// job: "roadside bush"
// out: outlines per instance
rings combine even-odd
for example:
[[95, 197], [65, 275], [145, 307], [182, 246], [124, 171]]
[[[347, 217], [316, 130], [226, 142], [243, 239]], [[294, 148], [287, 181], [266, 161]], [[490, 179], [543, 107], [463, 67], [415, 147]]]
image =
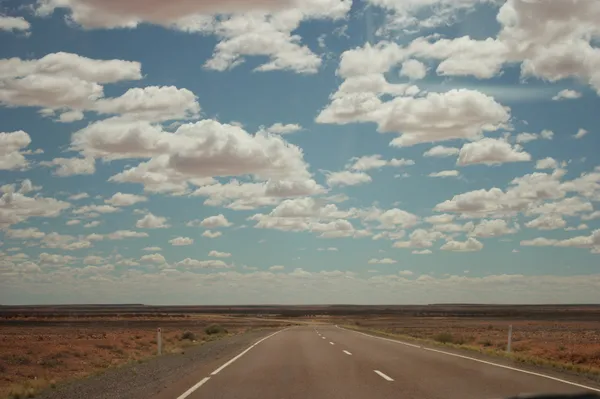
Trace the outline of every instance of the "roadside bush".
[[452, 337], [452, 341], [451, 342], [458, 345], [463, 345], [468, 342], [467, 341], [464, 336], [459, 336], [455, 337]]
[[489, 347], [493, 345], [493, 342], [492, 341], [488, 339], [483, 339], [485, 340], [479, 341], [481, 342], [479, 343], [485, 347]]
[[191, 341], [196, 340], [196, 336], [193, 332], [189, 331], [186, 331], [181, 335], [180, 340], [184, 340], [186, 339]]
[[227, 333], [227, 331], [223, 326], [216, 324], [212, 324], [205, 328], [205, 333], [208, 335], [223, 334]]
[[114, 345], [109, 344], [105, 344], [102, 343], [94, 345], [99, 349], [109, 350], [113, 350], [115, 348]]
[[439, 333], [433, 337], [434, 340], [441, 343], [453, 343], [454, 341], [454, 337], [449, 333]]
[[14, 354], [12, 354], [7, 356], [3, 357], [3, 360], [7, 363], [11, 365], [28, 365], [32, 363], [32, 359], [26, 356], [22, 355]]

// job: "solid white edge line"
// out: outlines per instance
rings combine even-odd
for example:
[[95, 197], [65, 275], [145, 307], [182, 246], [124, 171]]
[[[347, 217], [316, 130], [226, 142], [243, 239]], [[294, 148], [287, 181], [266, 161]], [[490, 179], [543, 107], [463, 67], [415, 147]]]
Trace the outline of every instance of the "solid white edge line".
[[336, 345], [334, 343], [330, 341], [329, 343], [332, 345]]
[[[226, 367], [242, 356], [255, 346], [259, 344], [263, 341], [275, 335], [292, 327], [289, 327], [284, 329], [276, 331], [276, 332], [268, 336], [263, 338], [256, 342], [239, 354], [227, 362], [211, 373], [211, 376], [214, 376]], [[205, 377], [199, 382], [190, 388], [185, 392], [181, 395], [176, 398], [178, 399], [184, 399], [186, 398], [195, 391], [208, 381], [211, 377]]]
[[178, 399], [184, 399], [187, 397], [200, 387], [210, 379], [210, 377], [206, 377], [193, 386], [184, 393], [177, 398]]
[[520, 372], [527, 374], [545, 378], [577, 387], [586, 389], [600, 393], [600, 389], [569, 381], [543, 374], [521, 369], [503, 365], [479, 359], [440, 350], [428, 348], [400, 341], [376, 336], [344, 328], [337, 325], [335, 327], [348, 331], [354, 332], [366, 336], [409, 346], [452, 356], [487, 364], [493, 366]]
[[453, 353], [434, 349], [422, 347], [426, 350], [444, 354], [447, 355], [466, 359], [490, 365], [519, 372], [549, 379], [581, 388], [592, 390], [600, 393], [600, 389], [595, 388], [569, 381], [547, 375], [526, 370], [516, 368], [499, 364], [494, 363], [487, 361]]
[[344, 353], [348, 355], [352, 355], [352, 353], [346, 350], [343, 350]]
[[285, 330], [287, 330], [287, 327], [286, 329], [277, 331], [275, 333], [271, 334], [268, 336], [261, 339], [230, 360], [221, 366], [211, 373], [212, 377], [213, 376], [217, 374], [225, 368], [237, 360], [250, 350], [255, 346], [259, 344], [265, 340]]
[[384, 379], [388, 381], [394, 381], [393, 379], [385, 374], [378, 370], [375, 370], [373, 371]]

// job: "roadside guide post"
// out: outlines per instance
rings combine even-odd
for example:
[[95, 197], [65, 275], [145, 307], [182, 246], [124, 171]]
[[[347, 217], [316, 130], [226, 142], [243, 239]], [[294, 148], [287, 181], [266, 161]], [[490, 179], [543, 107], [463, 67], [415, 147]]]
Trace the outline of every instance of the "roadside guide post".
[[161, 327], [157, 328], [157, 342], [158, 352], [157, 350], [158, 355], [161, 355], [162, 353], [162, 344]]
[[509, 325], [508, 340], [507, 348], [507, 352], [510, 353], [511, 351], [512, 332], [512, 325]]

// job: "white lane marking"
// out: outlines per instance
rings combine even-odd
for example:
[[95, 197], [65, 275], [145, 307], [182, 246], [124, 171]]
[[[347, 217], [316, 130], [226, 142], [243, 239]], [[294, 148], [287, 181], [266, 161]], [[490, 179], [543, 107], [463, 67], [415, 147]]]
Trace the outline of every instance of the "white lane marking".
[[376, 336], [344, 328], [336, 325], [336, 327], [347, 331], [354, 332], [366, 336], [383, 340], [418, 348], [443, 354], [457, 357], [482, 363], [497, 367], [503, 368], [548, 379], [585, 389], [591, 390], [596, 392], [600, 392], [600, 389], [595, 388], [566, 380], [561, 379], [544, 374], [534, 372], [512, 367], [499, 364], [475, 358], [444, 351], [424, 347], [400, 341]]
[[332, 345], [335, 345], [334, 342], [330, 342], [332, 341], [328, 342]]
[[441, 353], [447, 355], [466, 359], [502, 368], [520, 372], [532, 375], [549, 379], [581, 388], [592, 390], [600, 393], [600, 389], [594, 388], [584, 385], [561, 379], [547, 375], [503, 365], [494, 363], [487, 361], [453, 353], [425, 347], [422, 349], [434, 352]]
[[268, 336], [261, 339], [252, 345], [236, 356], [227, 362], [211, 373], [213, 376], [217, 374], [225, 368], [237, 360], [254, 347], [262, 342], [267, 339], [283, 331], [288, 330], [286, 329], [282, 330], [280, 330]]
[[344, 330], [349, 331], [369, 337], [383, 340], [401, 344], [417, 348], [422, 348], [421, 346], [392, 339], [385, 338], [372, 335], [364, 333], [357, 331], [347, 329], [336, 325], [336, 327], [337, 327]]
[[344, 353], [348, 355], [352, 355], [352, 353], [346, 350], [343, 350]]
[[388, 381], [394, 381], [393, 379], [385, 374], [378, 370], [375, 370], [373, 371], [384, 379]]
[[327, 338], [323, 336], [320, 338], [325, 339]]
[[184, 393], [177, 398], [178, 399], [184, 399], [187, 397], [200, 387], [210, 379], [210, 377], [206, 377], [193, 386]]

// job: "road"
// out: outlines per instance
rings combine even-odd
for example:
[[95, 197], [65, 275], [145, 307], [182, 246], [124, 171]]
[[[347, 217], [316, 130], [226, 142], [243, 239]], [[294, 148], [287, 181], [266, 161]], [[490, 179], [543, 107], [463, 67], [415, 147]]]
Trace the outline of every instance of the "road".
[[389, 398], [418, 399], [494, 399], [521, 394], [550, 393], [571, 393], [586, 392], [585, 388], [519, 371], [370, 336], [332, 326], [301, 326], [285, 329], [267, 337], [191, 384], [179, 387], [178, 399], [371, 399]]

